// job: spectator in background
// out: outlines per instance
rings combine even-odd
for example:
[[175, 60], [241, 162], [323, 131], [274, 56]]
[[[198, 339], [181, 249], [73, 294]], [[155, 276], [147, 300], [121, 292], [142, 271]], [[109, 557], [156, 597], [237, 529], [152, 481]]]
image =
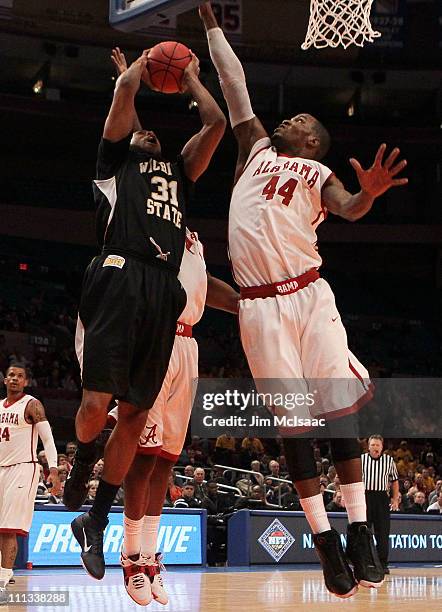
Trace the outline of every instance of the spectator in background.
[[104, 462], [103, 459], [99, 459], [94, 466], [92, 473], [92, 479], [96, 480], [100, 480], [101, 478], [104, 466]]
[[402, 440], [397, 450], [396, 451], [396, 457], [395, 457], [398, 462], [404, 459], [404, 457], [408, 457], [409, 462], [412, 462], [414, 458], [412, 453], [410, 449], [408, 447], [408, 443], [406, 440]]
[[427, 466], [428, 468], [427, 461], [427, 456], [428, 454], [433, 455], [433, 459], [434, 461], [434, 457], [432, 443], [428, 441], [429, 442], [426, 442], [424, 447], [419, 456], [419, 463]]
[[393, 504], [391, 499], [391, 512], [403, 513], [406, 512], [406, 511], [403, 504], [403, 499], [402, 495], [399, 491], [397, 494], [396, 500], [397, 504]]
[[333, 496], [333, 498], [331, 502], [326, 506], [326, 510], [329, 512], [345, 512], [345, 505], [344, 500], [342, 494], [340, 490], [336, 490]]
[[405, 454], [397, 463], [397, 469], [399, 477], [404, 478], [408, 477], [410, 470], [413, 474], [416, 467], [415, 463], [411, 461], [408, 454]]
[[69, 472], [67, 467], [65, 466], [59, 466], [58, 469], [59, 479], [61, 483], [64, 483], [66, 480]]
[[333, 482], [337, 474], [336, 470], [334, 466], [330, 466], [326, 474], [328, 478], [330, 483]]
[[92, 504], [95, 499], [97, 489], [99, 484], [99, 480], [93, 479], [89, 481], [88, 488], [88, 492], [87, 497], [85, 503], [88, 504]]
[[190, 465], [185, 466], [184, 471], [184, 475], [191, 478], [194, 478], [195, 467], [194, 466], [189, 464]]
[[241, 447], [244, 450], [248, 451], [253, 457], [257, 457], [261, 456], [264, 452], [264, 448], [262, 443], [259, 439], [254, 437], [252, 438], [247, 437], [242, 440]]
[[195, 497], [202, 502], [207, 495], [207, 486], [205, 482], [204, 483], [205, 477], [205, 470], [199, 467], [194, 470], [194, 481], [193, 479]]
[[174, 506], [176, 508], [201, 508], [201, 501], [195, 497], [195, 488], [194, 484], [189, 481], [182, 487], [182, 496], [175, 501]]
[[215, 448], [215, 462], [220, 464], [227, 465], [227, 466], [232, 465], [236, 446], [235, 443], [235, 439], [231, 436], [229, 432], [227, 432], [216, 439]]
[[428, 468], [423, 468], [422, 471], [422, 478], [427, 495], [428, 494], [435, 490], [435, 483], [433, 479], [430, 475]]
[[429, 493], [425, 485], [424, 479], [422, 474], [420, 473], [416, 473], [415, 475], [414, 482], [414, 486], [417, 491], [423, 492], [425, 496]]
[[334, 478], [332, 483], [328, 484], [328, 485], [326, 488], [327, 491], [332, 491], [334, 492], [340, 490], [340, 480], [338, 476], [336, 475]]
[[227, 530], [225, 520], [222, 515], [229, 510], [227, 497], [218, 493], [218, 483], [212, 480], [207, 483], [207, 494], [202, 503], [202, 507], [207, 510], [207, 561], [210, 566], [218, 562], [224, 562], [226, 558]]
[[439, 493], [437, 497], [435, 502], [428, 506], [427, 511], [427, 513], [434, 514], [442, 514], [442, 491], [439, 491]]
[[219, 487], [217, 482], [213, 480], [209, 480], [207, 483], [207, 496], [203, 499], [202, 503], [202, 507], [206, 509], [209, 515], [218, 515], [227, 512], [231, 507], [229, 495], [219, 494]]
[[71, 441], [66, 443], [65, 452], [69, 459], [69, 455], [74, 455], [77, 449], [77, 444], [75, 441]]
[[425, 493], [421, 491], [416, 491], [414, 494], [414, 501], [407, 511], [408, 513], [413, 514], [421, 514], [425, 513], [426, 507], [426, 500]]
[[245, 509], [259, 509], [263, 510], [268, 509], [268, 505], [266, 499], [264, 487], [259, 485], [254, 485], [251, 490], [250, 495], [245, 496], [238, 499], [235, 505], [236, 510]]
[[280, 467], [279, 463], [275, 460], [271, 460], [269, 463], [270, 476], [276, 478], [281, 478], [280, 473]]
[[438, 496], [442, 489], [442, 479], [438, 479], [436, 482], [435, 489], [430, 493], [429, 498], [429, 503], [431, 504], [435, 502]]
[[404, 495], [408, 494], [408, 492], [412, 485], [412, 480], [408, 479], [410, 478], [405, 478], [405, 479], [401, 481], [401, 485], [400, 490], [401, 488], [401, 493]]
[[280, 464], [280, 469], [281, 477], [285, 479], [289, 479], [288, 469], [285, 456], [281, 454], [278, 458], [279, 466]]
[[253, 460], [250, 465], [250, 469], [256, 474], [250, 474], [250, 479], [254, 484], [263, 485], [264, 481], [264, 476], [261, 471], [261, 465], [259, 461], [257, 460]]
[[66, 455], [61, 453], [59, 455], [58, 453], [58, 458], [57, 460], [59, 469], [61, 467], [62, 467], [66, 468], [68, 472], [70, 471], [71, 467], [71, 466]]

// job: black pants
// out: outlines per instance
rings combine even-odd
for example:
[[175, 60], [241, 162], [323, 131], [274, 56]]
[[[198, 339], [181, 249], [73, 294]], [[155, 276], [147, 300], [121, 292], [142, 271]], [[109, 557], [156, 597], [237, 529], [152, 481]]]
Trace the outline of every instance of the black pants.
[[390, 510], [389, 506], [390, 502], [387, 492], [381, 491], [366, 491], [367, 517], [368, 524], [373, 527], [377, 543], [377, 548], [379, 557], [382, 564], [386, 566], [388, 562], [390, 523]]

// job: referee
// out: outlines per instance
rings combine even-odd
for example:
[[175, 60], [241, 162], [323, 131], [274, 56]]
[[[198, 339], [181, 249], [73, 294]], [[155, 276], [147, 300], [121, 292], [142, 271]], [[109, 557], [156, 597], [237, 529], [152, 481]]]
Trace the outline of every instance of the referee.
[[[390, 509], [397, 512], [399, 491], [398, 474], [393, 458], [383, 454], [383, 437], [377, 434], [369, 437], [368, 452], [362, 455], [362, 471], [365, 488], [367, 511], [367, 521], [373, 528], [376, 539], [379, 557], [386, 573], [389, 574], [388, 565], [389, 539], [390, 525]], [[392, 496], [391, 505], [388, 492], [390, 480], [392, 483]]]

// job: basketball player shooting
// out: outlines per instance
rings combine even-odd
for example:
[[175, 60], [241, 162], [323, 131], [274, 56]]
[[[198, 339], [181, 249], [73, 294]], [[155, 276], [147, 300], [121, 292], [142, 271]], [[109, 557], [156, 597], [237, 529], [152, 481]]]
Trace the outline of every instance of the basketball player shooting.
[[0, 604], [7, 602], [6, 586], [13, 574], [13, 568], [17, 553], [17, 535], [28, 535], [31, 526], [34, 508], [34, 502], [40, 475], [37, 457], [37, 449], [38, 437], [42, 440], [50, 472], [47, 480], [52, 486], [52, 493], [57, 495], [61, 489], [57, 465], [57, 453], [51, 429], [45, 415], [44, 407], [38, 399], [24, 392], [28, 379], [25, 367], [15, 363], [8, 368], [4, 382], [7, 393], [7, 398], [0, 402]]
[[97, 205], [97, 231], [102, 254], [94, 258], [85, 273], [79, 312], [76, 345], [81, 347], [79, 358], [82, 367], [83, 397], [76, 419], [78, 446], [75, 462], [65, 486], [63, 501], [70, 510], [78, 510], [86, 499], [88, 482], [96, 459], [96, 440], [106, 424], [108, 406], [113, 397], [119, 400], [119, 421], [105, 447], [103, 474], [91, 510], [72, 521], [72, 531], [82, 550], [82, 563], [93, 578], [102, 579], [104, 575], [103, 535], [109, 510], [133, 460], [140, 435], [145, 425], [147, 414], [159, 392], [168, 366], [175, 337], [177, 319], [186, 303], [186, 294], [177, 278], [184, 248], [186, 227], [185, 208], [191, 186], [205, 170], [225, 130], [225, 117], [199, 79], [198, 60], [194, 55], [184, 71], [181, 90], [189, 92], [197, 103], [203, 126], [185, 145], [178, 159], [172, 162], [163, 157], [160, 141], [153, 131], [141, 129], [135, 109], [134, 101], [142, 80], [150, 82], [146, 68], [148, 52], [146, 51], [117, 79], [112, 103], [99, 146], [94, 194]]
[[[242, 342], [254, 379], [354, 379], [361, 382], [355, 410], [370, 396], [363, 382], [369, 374], [349, 351], [345, 332], [329, 285], [319, 274], [321, 259], [316, 248], [316, 229], [328, 211], [351, 221], [361, 218], [370, 210], [375, 199], [392, 187], [406, 185], [407, 178], [394, 178], [406, 166], [406, 161], [396, 162], [400, 150], [396, 148], [384, 159], [386, 144], [380, 146], [372, 166], [365, 170], [356, 159], [350, 159], [361, 188], [358, 194], [350, 194], [332, 172], [318, 161], [326, 154], [330, 144], [329, 133], [316, 118], [305, 112], [282, 122], [270, 137], [252, 110], [242, 66], [218, 25], [209, 2], [200, 5], [200, 15], [206, 28], [211, 58], [217, 70], [239, 150], [229, 216], [229, 247], [234, 273], [241, 290], [239, 315]], [[383, 584], [384, 572], [378, 558], [371, 531], [367, 527], [365, 497], [361, 471], [360, 448], [356, 439], [331, 439], [331, 447], [349, 519], [346, 554], [343, 550], [338, 533], [330, 527], [319, 486], [311, 441], [305, 438], [284, 439], [285, 454], [290, 473], [300, 497], [301, 504], [314, 535], [314, 543], [322, 565], [327, 589], [339, 597], [348, 598], [357, 591], [358, 585], [377, 588]], [[332, 406], [335, 418], [349, 410], [349, 406], [341, 406], [341, 411]], [[353, 564], [353, 571], [347, 561], [346, 555]]]
[[[161, 558], [156, 548], [159, 524], [167, 489], [170, 472], [182, 451], [190, 417], [194, 394], [193, 385], [198, 376], [198, 346], [191, 329], [201, 319], [205, 304], [237, 315], [239, 295], [234, 289], [221, 280], [210, 275], [206, 270], [203, 248], [197, 234], [186, 229], [185, 247], [178, 277], [186, 293], [187, 303], [177, 322], [175, 339], [168, 369], [160, 392], [147, 416], [146, 424], [140, 437], [134, 460], [124, 482], [125, 503], [124, 518], [124, 540], [121, 555], [125, 588], [130, 597], [140, 605], [147, 605], [153, 600], [164, 605], [168, 604], [168, 597], [161, 574]], [[128, 69], [124, 55], [118, 47], [112, 51], [112, 59], [119, 75]], [[118, 420], [118, 406], [109, 412], [108, 423], [112, 428]]]

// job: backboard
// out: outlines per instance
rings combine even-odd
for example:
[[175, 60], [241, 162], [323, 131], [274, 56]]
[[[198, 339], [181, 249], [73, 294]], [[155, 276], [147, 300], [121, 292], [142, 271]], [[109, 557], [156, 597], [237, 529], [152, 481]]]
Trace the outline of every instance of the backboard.
[[167, 18], [179, 13], [187, 11], [198, 6], [202, 0], [110, 0], [109, 11], [109, 22], [111, 26], [117, 29], [125, 31], [131, 31], [157, 24]]

